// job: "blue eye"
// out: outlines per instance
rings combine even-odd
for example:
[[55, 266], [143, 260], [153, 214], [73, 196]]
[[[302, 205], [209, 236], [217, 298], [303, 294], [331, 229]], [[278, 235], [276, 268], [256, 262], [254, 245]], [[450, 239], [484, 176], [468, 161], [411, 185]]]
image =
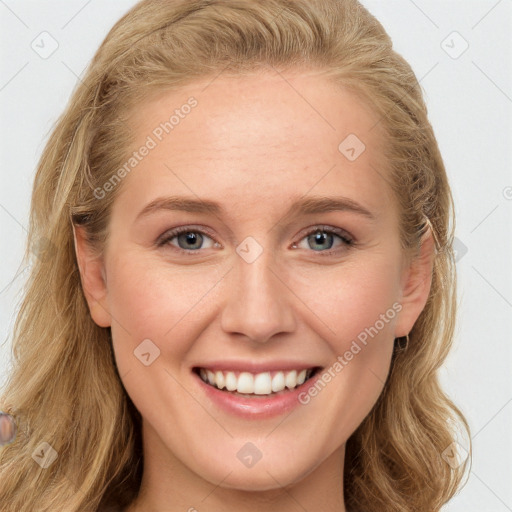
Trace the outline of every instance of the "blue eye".
[[[166, 245], [173, 245], [179, 252], [179, 250], [190, 253], [194, 252], [198, 252], [198, 249], [205, 248], [201, 246], [205, 238], [214, 242], [212, 246], [221, 246], [203, 231], [199, 229], [195, 229], [185, 226], [176, 228], [166, 233], [162, 239], [157, 242], [157, 246], [160, 247]], [[178, 248], [170, 242], [176, 238], [178, 244]]]
[[[336, 236], [341, 242], [341, 246], [346, 248], [354, 245], [354, 241], [344, 231], [337, 228], [332, 228], [325, 226], [316, 227], [308, 232], [301, 240], [306, 240], [308, 247], [313, 249], [314, 252], [319, 252], [323, 255], [330, 255], [338, 251], [338, 249], [331, 250], [335, 242]], [[295, 243], [294, 248], [299, 247]], [[320, 247], [316, 250], [314, 246]]]
[[[215, 247], [220, 247], [220, 244], [205, 232], [204, 228], [199, 229], [191, 226], [182, 226], [169, 231], [158, 240], [156, 244], [158, 247], [171, 246], [177, 250], [189, 254], [198, 253], [200, 249], [205, 249]], [[332, 249], [337, 237], [341, 242], [341, 248], [347, 248], [355, 244], [352, 238], [344, 231], [338, 228], [334, 228], [325, 226], [317, 226], [309, 231], [301, 240], [306, 240], [310, 248], [315, 252], [325, 255], [330, 255], [339, 251], [340, 247]], [[204, 247], [203, 244], [206, 239], [212, 242], [209, 247]], [[298, 248], [296, 243], [291, 247]], [[177, 243], [172, 243], [175, 238]]]

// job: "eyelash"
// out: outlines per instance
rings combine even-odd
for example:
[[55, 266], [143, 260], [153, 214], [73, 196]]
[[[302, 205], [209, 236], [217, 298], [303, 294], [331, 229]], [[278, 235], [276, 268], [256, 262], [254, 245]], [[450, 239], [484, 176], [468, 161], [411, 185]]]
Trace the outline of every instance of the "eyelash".
[[[356, 245], [356, 242], [344, 231], [338, 228], [320, 225], [312, 228], [304, 234], [302, 236], [297, 243], [293, 243], [293, 246], [296, 246], [298, 242], [319, 231], [325, 234], [330, 234], [338, 236], [343, 243], [344, 247], [342, 248], [332, 249], [324, 251], [311, 251], [317, 253], [322, 256], [330, 256], [339, 253], [340, 250], [347, 250]], [[167, 232], [158, 239], [155, 245], [160, 248], [166, 245], [170, 245], [171, 240], [183, 233], [192, 233], [205, 235], [212, 239], [214, 243], [218, 243], [215, 239], [210, 231], [202, 227], [201, 228], [193, 226], [182, 226]], [[201, 250], [187, 250], [175, 246], [171, 246], [173, 250], [186, 254], [199, 254]]]

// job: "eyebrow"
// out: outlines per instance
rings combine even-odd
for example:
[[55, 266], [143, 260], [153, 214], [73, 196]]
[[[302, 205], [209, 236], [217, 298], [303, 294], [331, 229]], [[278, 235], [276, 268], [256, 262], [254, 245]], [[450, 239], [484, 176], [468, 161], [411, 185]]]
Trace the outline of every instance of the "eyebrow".
[[[331, 212], [334, 211], [346, 211], [358, 214], [366, 217], [371, 220], [376, 220], [375, 215], [368, 209], [350, 198], [340, 197], [309, 196], [304, 198], [299, 199], [293, 202], [283, 217], [284, 218], [296, 215], [304, 215]], [[158, 211], [165, 210], [204, 214], [212, 214], [218, 216], [222, 216], [224, 210], [220, 204], [210, 200], [204, 199], [195, 199], [190, 197], [180, 196], [171, 196], [156, 199], [147, 204], [137, 215], [136, 220], [142, 217], [146, 217]]]

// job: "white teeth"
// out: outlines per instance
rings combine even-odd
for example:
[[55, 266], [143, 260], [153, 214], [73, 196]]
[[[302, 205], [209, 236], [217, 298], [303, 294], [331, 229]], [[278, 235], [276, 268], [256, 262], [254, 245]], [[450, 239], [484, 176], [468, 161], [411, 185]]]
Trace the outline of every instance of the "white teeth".
[[300, 385], [306, 380], [307, 369], [303, 369], [302, 371], [298, 373], [297, 378], [297, 384]]
[[276, 392], [284, 390], [285, 386], [285, 377], [283, 372], [277, 372], [274, 376], [272, 380], [271, 387], [273, 392]]
[[216, 373], [215, 371], [215, 383], [219, 389], [223, 389], [225, 386], [225, 380], [224, 375], [221, 371], [217, 371]]
[[256, 374], [248, 372], [240, 372], [238, 376], [232, 371], [218, 371], [214, 372], [201, 368], [199, 372], [202, 380], [219, 389], [225, 389], [228, 391], [236, 391], [242, 394], [246, 394], [267, 395], [284, 390], [285, 388], [292, 389], [304, 383], [306, 379], [310, 376], [313, 370], [311, 369], [294, 370], [285, 372], [281, 371], [275, 372], [273, 377], [269, 371]]
[[285, 379], [285, 383], [286, 387], [290, 389], [295, 387], [297, 383], [297, 374], [296, 370], [294, 370], [286, 374]]
[[254, 379], [253, 375], [247, 372], [241, 372], [238, 378], [237, 389], [237, 393], [254, 393]]
[[254, 393], [261, 395], [270, 394], [272, 390], [271, 387], [271, 377], [270, 372], [261, 373], [256, 375], [254, 379]]
[[227, 372], [225, 376], [225, 381], [226, 389], [229, 391], [235, 391], [237, 388], [237, 379], [234, 373], [232, 372]]

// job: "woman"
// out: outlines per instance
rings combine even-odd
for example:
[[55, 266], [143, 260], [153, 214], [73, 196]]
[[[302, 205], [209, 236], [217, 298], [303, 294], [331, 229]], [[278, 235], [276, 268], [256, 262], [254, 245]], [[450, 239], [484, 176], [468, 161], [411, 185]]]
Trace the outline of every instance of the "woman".
[[440, 389], [437, 371], [449, 352], [454, 331], [456, 295], [453, 249], [453, 204], [447, 177], [418, 83], [409, 65], [394, 50], [382, 26], [356, 0], [177, 1], [145, 0], [137, 5], [112, 28], [58, 123], [43, 154], [34, 185], [29, 245], [48, 247], [34, 263], [28, 291], [14, 329], [17, 364], [0, 405], [18, 424], [17, 438], [0, 453], [0, 501], [13, 511], [261, 510], [396, 511], [438, 511], [458, 490], [469, 459], [456, 462], [455, 422], [470, 430], [462, 413]]

